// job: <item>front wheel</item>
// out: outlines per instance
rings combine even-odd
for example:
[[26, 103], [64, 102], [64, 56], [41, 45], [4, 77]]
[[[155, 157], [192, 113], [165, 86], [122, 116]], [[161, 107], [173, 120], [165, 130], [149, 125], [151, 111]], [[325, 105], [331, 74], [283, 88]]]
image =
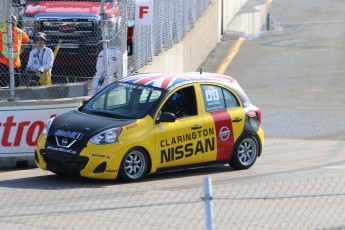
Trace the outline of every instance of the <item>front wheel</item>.
[[240, 139], [236, 144], [233, 151], [233, 155], [229, 163], [232, 168], [237, 169], [247, 169], [251, 167], [255, 162], [257, 158], [259, 150], [258, 144], [256, 139], [252, 136], [247, 136], [245, 137]]
[[120, 168], [120, 177], [123, 181], [132, 182], [138, 181], [146, 175], [147, 168], [148, 166], [148, 162], [146, 153], [142, 150], [138, 148], [133, 148], [128, 151], [122, 161]]

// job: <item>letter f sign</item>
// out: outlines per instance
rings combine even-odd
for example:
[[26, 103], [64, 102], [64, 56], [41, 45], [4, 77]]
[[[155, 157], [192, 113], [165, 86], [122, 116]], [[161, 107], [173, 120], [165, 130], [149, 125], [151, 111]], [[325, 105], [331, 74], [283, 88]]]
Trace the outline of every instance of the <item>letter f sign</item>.
[[143, 19], [144, 14], [148, 14], [149, 12], [149, 6], [140, 6], [139, 9], [139, 19]]
[[152, 25], [153, 17], [153, 0], [135, 0], [135, 24], [138, 25]]

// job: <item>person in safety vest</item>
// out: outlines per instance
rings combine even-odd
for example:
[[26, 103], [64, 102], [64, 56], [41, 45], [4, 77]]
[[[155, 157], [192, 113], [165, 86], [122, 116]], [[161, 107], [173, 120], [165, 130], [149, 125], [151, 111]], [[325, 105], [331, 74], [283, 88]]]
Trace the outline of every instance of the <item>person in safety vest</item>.
[[49, 48], [45, 46], [46, 38], [46, 37], [45, 33], [39, 32], [38, 32], [34, 40], [36, 45], [35, 49], [31, 50], [26, 70], [28, 71], [32, 71], [33, 72], [32, 77], [36, 82], [41, 84], [44, 71], [48, 71], [49, 78], [51, 75], [51, 70], [53, 66], [54, 59], [53, 55], [53, 51]]
[[[13, 14], [11, 17], [12, 30], [13, 50], [13, 65], [15, 76], [15, 86], [18, 87], [20, 78], [19, 77], [19, 71], [21, 66], [20, 55], [22, 48], [22, 44], [29, 42], [29, 36], [23, 31], [17, 27], [17, 19]], [[0, 87], [4, 87], [10, 85], [10, 75], [9, 66], [10, 68], [9, 55], [8, 26], [4, 23], [0, 28]]]

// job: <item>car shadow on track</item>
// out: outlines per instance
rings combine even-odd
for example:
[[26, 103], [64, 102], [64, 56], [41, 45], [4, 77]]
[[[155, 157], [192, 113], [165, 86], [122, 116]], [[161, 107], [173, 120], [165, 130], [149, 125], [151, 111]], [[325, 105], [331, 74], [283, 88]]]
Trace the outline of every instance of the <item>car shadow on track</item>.
[[138, 182], [130, 183], [124, 182], [118, 179], [114, 180], [103, 180], [69, 176], [61, 176], [50, 173], [42, 170], [46, 175], [35, 176], [22, 178], [18, 178], [5, 180], [0, 180], [0, 188], [34, 189], [41, 190], [58, 190], [69, 189], [92, 188], [110, 187], [126, 185], [141, 186], [146, 186], [144, 185], [151, 182], [162, 181], [172, 179], [185, 178], [199, 176], [206, 176], [214, 174], [230, 172], [235, 171], [230, 167], [226, 165], [217, 165], [213, 166], [203, 167], [197, 168], [183, 169], [176, 171], [172, 171], [159, 173], [148, 175]]

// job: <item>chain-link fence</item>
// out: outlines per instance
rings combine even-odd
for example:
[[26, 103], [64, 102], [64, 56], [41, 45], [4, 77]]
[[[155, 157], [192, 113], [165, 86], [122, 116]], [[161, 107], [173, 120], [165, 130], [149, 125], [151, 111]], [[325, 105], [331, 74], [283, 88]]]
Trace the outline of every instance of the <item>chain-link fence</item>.
[[[109, 83], [117, 78], [121, 78], [127, 74], [127, 0], [97, 0], [87, 1], [79, 0], [64, 2], [57, 0], [38, 0], [34, 1], [24, 0], [1, 0], [1, 20], [0, 25], [8, 27], [10, 15], [15, 15], [18, 19], [17, 26], [23, 30], [30, 38], [29, 42], [22, 45], [22, 49], [20, 57], [21, 63], [21, 67], [14, 77], [20, 79], [16, 89], [16, 95], [13, 99], [8, 85], [4, 85], [0, 90], [0, 97], [2, 101], [10, 100], [33, 99], [46, 99], [45, 97], [39, 98], [39, 95], [32, 95], [24, 94], [30, 97], [22, 98], [21, 87], [36, 86], [40, 84], [40, 73], [27, 68], [31, 51], [34, 57], [38, 56], [37, 60], [44, 64], [44, 55], [39, 50], [35, 56], [34, 50], [38, 47], [35, 37], [39, 32], [43, 32], [46, 36], [45, 45], [53, 51], [55, 56], [51, 74], [51, 82], [53, 86], [70, 83], [78, 83], [84, 87], [91, 82], [94, 76], [109, 78]], [[59, 93], [62, 87], [50, 87], [48, 98], [60, 98], [66, 96]]]
[[[170, 48], [182, 40], [189, 30], [192, 29], [196, 21], [204, 12], [213, 1], [214, 0], [158, 0], [160, 1], [154, 1], [153, 26], [139, 25], [135, 25], [134, 28], [133, 53], [133, 68], [137, 70], [150, 62], [154, 56]], [[131, 11], [129, 15], [134, 15]]]
[[[30, 36], [30, 41], [26, 44], [22, 44], [23, 48], [20, 56], [21, 67], [15, 75], [15, 79], [20, 79], [17, 88], [6, 86], [0, 88], [0, 101], [61, 98], [67, 96], [60, 91], [67, 91], [63, 88], [69, 83], [79, 84], [82, 92], [88, 91], [92, 81], [95, 77], [99, 79], [103, 78], [108, 79], [107, 83], [126, 76], [128, 63], [127, 56], [127, 51], [132, 55], [130, 59], [130, 66], [137, 70], [150, 62], [154, 56], [170, 48], [181, 40], [194, 25], [197, 20], [214, 0], [166, 0], [154, 1], [153, 25], [149, 26], [135, 25], [134, 20], [135, 0], [72, 0], [65, 4], [58, 0], [0, 0], [2, 4], [0, 25], [5, 25], [10, 23], [9, 19], [11, 14], [18, 17], [18, 26]], [[37, 75], [43, 75], [27, 69], [30, 54], [37, 46], [35, 38], [39, 31], [46, 34], [46, 47], [51, 48], [55, 57], [51, 74], [51, 87], [42, 89], [36, 86], [42, 84]], [[34, 92], [31, 88], [28, 93], [27, 87], [36, 87]], [[84, 92], [78, 96], [86, 96]], [[39, 58], [41, 53], [36, 53]]]
[[[1, 207], [0, 212], [0, 224], [3, 229], [131, 229], [206, 229], [206, 219], [203, 186], [200, 180], [200, 186], [166, 188], [150, 187], [137, 187], [134, 183], [130, 186], [123, 184], [111, 184], [102, 182], [91, 185], [90, 181], [66, 180], [65, 187], [53, 186], [61, 183], [57, 176], [54, 178], [42, 179], [41, 188], [37, 179], [34, 184], [27, 187], [27, 183], [0, 182]], [[260, 181], [241, 183], [231, 182], [212, 185], [212, 206], [214, 229], [338, 229], [345, 229], [345, 177], [330, 176], [318, 178], [306, 178], [271, 181]]]

